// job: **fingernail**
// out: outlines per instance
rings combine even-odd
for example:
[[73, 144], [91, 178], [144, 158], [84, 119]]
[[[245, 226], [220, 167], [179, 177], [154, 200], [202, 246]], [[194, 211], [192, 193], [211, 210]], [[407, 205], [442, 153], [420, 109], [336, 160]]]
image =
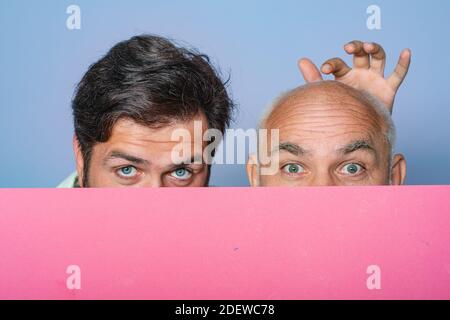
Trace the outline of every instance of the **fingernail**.
[[406, 49], [402, 51], [401, 56], [404, 57], [409, 55], [411, 58], [412, 54], [410, 49]]
[[329, 64], [325, 64], [322, 68], [322, 71], [325, 73], [331, 72], [331, 68], [332, 69], [330, 65]]

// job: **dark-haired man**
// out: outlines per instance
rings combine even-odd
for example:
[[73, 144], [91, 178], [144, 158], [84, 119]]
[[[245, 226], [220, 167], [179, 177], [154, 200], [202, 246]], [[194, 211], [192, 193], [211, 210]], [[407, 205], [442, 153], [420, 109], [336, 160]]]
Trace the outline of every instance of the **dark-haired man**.
[[207, 146], [207, 142], [196, 140], [182, 142], [192, 150], [191, 157], [174, 163], [171, 151], [181, 142], [172, 139], [173, 132], [179, 129], [187, 130], [194, 138], [194, 125], [196, 121], [202, 124], [202, 130], [215, 129], [223, 133], [229, 124], [233, 109], [233, 104], [227, 93], [225, 85], [209, 62], [208, 57], [195, 51], [177, 46], [168, 40], [157, 36], [144, 35], [134, 37], [116, 45], [101, 59], [90, 67], [78, 86], [72, 105], [74, 118], [75, 132], [73, 143], [76, 160], [77, 171], [64, 181], [59, 187], [200, 187], [209, 185], [210, 166], [202, 159], [203, 155], [197, 150], [203, 150]]

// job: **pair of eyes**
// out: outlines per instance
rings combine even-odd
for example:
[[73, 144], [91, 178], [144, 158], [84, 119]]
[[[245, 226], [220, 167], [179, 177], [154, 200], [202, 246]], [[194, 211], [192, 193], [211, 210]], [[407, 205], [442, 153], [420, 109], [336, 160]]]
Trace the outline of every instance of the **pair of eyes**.
[[[127, 166], [121, 168], [117, 170], [117, 174], [121, 177], [128, 179], [130, 179], [136, 177], [138, 173], [138, 169], [136, 167], [132, 166]], [[193, 173], [186, 168], [178, 168], [170, 172], [170, 176], [180, 180], [187, 180], [191, 178]]]
[[[340, 172], [345, 175], [354, 176], [358, 175], [359, 174], [365, 170], [365, 169], [362, 165], [355, 163], [348, 163], [341, 168]], [[304, 167], [299, 164], [293, 163], [289, 163], [282, 167], [282, 171], [288, 174], [294, 175], [303, 173], [305, 171]]]

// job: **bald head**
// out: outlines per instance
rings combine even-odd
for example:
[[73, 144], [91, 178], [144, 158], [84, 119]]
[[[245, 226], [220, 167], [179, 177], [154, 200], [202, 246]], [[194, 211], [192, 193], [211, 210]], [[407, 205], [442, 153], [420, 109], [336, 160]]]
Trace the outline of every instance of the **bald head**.
[[[297, 121], [298, 116], [305, 115], [309, 115], [317, 117], [331, 117], [336, 116], [344, 118], [345, 115], [356, 120], [366, 120], [364, 124], [369, 124], [379, 132], [383, 133], [389, 143], [393, 148], [395, 137], [395, 128], [392, 119], [388, 110], [379, 100], [367, 93], [355, 89], [340, 82], [334, 81], [321, 81], [298, 87], [283, 94], [273, 102], [260, 124], [260, 128], [279, 128], [280, 125], [289, 124], [290, 120]], [[322, 123], [318, 122], [319, 127], [323, 130], [325, 129]], [[330, 125], [329, 129], [333, 129]]]
[[[279, 142], [276, 146], [268, 140], [260, 142], [260, 149], [268, 150], [270, 154], [277, 154], [280, 159], [280, 168], [276, 182], [280, 185], [280, 179], [285, 177], [287, 181], [300, 182], [313, 185], [366, 184], [389, 184], [391, 176], [392, 148], [394, 144], [395, 129], [389, 112], [379, 101], [368, 94], [357, 90], [339, 82], [333, 81], [322, 81], [299, 87], [284, 94], [275, 101], [261, 122], [260, 128], [271, 130], [275, 129], [279, 130]], [[268, 144], [261, 148], [264, 143]]]

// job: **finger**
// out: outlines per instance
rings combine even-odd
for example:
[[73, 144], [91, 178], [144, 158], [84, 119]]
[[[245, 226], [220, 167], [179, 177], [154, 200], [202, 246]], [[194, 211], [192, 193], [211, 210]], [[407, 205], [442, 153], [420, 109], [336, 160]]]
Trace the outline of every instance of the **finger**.
[[364, 46], [364, 51], [369, 54], [370, 54], [371, 59], [370, 60], [370, 69], [380, 74], [384, 77], [384, 73], [386, 62], [386, 55], [384, 49], [379, 44], [375, 43], [364, 43], [363, 48]]
[[301, 58], [303, 59], [299, 60], [298, 65], [304, 79], [307, 83], [311, 82], [315, 82], [323, 80], [322, 76], [319, 70], [314, 63], [310, 60], [306, 58]]
[[336, 77], [334, 78], [339, 78], [345, 76], [351, 69], [342, 59], [338, 58], [328, 59], [322, 66], [321, 69], [323, 73], [328, 74], [332, 74]]
[[400, 86], [405, 78], [408, 72], [410, 66], [411, 58], [411, 50], [409, 49], [404, 49], [400, 55], [397, 66], [396, 66], [394, 71], [390, 77], [388, 78], [388, 82], [392, 88], [396, 91]]
[[353, 64], [354, 68], [360, 68], [369, 69], [370, 65], [369, 56], [364, 50], [364, 47], [362, 42], [356, 40], [349, 43], [344, 46], [344, 50], [349, 54], [353, 54]]

